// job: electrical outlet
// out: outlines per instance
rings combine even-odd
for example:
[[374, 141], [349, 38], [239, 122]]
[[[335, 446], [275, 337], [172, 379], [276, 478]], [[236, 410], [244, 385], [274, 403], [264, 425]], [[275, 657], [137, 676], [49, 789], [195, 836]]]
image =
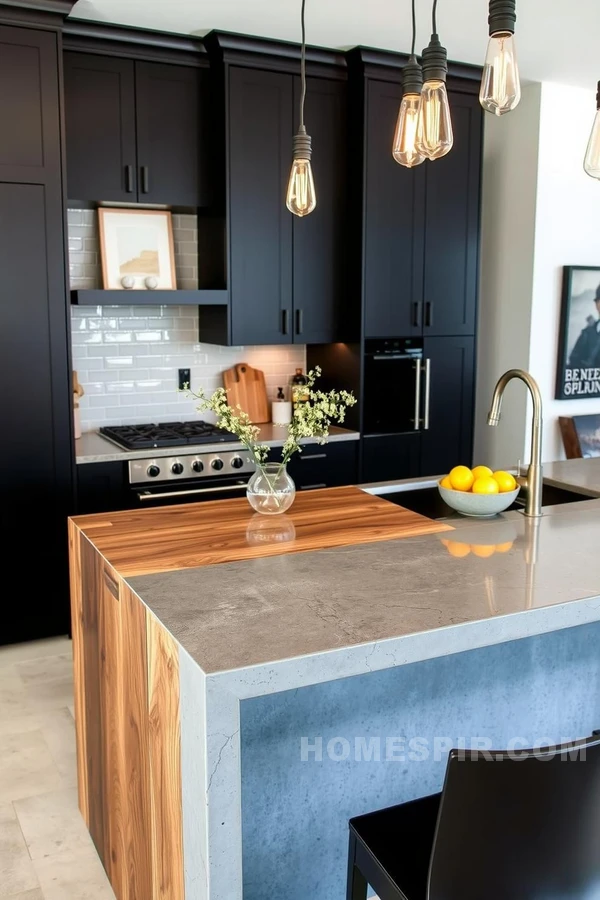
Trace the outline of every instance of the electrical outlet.
[[191, 388], [191, 373], [189, 368], [179, 368], [178, 371], [178, 384], [179, 390], [186, 390]]

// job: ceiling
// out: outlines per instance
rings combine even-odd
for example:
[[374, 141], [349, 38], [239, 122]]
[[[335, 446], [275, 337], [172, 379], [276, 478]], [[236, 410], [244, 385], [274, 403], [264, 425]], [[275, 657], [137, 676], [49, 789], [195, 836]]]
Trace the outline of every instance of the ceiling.
[[[216, 29], [298, 41], [300, 0], [77, 0], [72, 15], [76, 17], [187, 34], [201, 35]], [[574, 0], [570, 3], [557, 0], [517, 0], [517, 44], [522, 78], [531, 81], [554, 81], [594, 89], [600, 75], [597, 46], [600, 35], [600, 3], [596, 0]], [[359, 44], [385, 49], [407, 51], [410, 43], [410, 0], [307, 0], [307, 38], [309, 43], [328, 47], [345, 48]], [[474, 63], [482, 63], [487, 39], [487, 0], [439, 0], [438, 29], [451, 59]], [[430, 0], [417, 0], [419, 26], [417, 49], [424, 47], [429, 39]]]

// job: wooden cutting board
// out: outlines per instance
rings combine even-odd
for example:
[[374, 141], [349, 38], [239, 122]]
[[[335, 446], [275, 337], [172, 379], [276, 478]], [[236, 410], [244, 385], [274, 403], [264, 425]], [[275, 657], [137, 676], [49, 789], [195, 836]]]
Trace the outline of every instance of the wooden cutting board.
[[270, 421], [270, 412], [266, 389], [264, 373], [245, 363], [241, 363], [223, 372], [224, 387], [228, 392], [228, 402], [234, 408], [239, 405], [243, 411], [247, 413], [252, 423], [265, 423]]

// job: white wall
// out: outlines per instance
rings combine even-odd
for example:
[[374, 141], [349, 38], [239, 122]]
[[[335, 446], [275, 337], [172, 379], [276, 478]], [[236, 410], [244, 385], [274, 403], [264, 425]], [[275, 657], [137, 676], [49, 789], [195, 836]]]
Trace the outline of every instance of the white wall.
[[545, 428], [542, 453], [545, 462], [564, 457], [557, 416], [600, 412], [600, 399], [561, 401], [554, 400], [563, 265], [600, 266], [600, 184], [583, 173], [582, 162], [595, 110], [595, 92], [549, 83], [524, 87], [522, 102], [514, 112], [500, 119], [485, 118], [482, 236], [481, 309], [479, 332], [479, 360], [476, 413], [475, 458], [495, 466], [514, 464], [518, 456], [527, 460], [529, 451], [529, 406], [523, 386], [518, 383], [507, 390], [501, 424], [494, 430], [486, 425], [486, 414], [495, 380], [504, 370], [514, 365], [528, 369], [538, 381], [543, 395]]
[[533, 291], [535, 224], [537, 195], [538, 139], [541, 96], [541, 84], [524, 88], [521, 103], [514, 112], [501, 118], [485, 115], [482, 199], [482, 231], [480, 301], [474, 462], [491, 465], [495, 468], [514, 466], [524, 453], [524, 424], [527, 404], [526, 391], [522, 385], [510, 385], [506, 396], [500, 425], [493, 429], [487, 425], [487, 417], [495, 384], [499, 376], [510, 367], [529, 368], [531, 295]]

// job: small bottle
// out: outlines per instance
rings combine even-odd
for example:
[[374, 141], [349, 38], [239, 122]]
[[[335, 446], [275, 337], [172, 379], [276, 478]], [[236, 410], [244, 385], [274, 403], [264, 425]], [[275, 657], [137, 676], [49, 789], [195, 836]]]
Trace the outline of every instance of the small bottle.
[[294, 408], [298, 405], [302, 403], [308, 402], [309, 398], [306, 388], [308, 380], [304, 374], [302, 368], [297, 368], [295, 374], [291, 379], [292, 393], [292, 397]]
[[277, 401], [285, 401], [285, 398], [284, 391], [283, 387], [278, 387], [277, 392]]

